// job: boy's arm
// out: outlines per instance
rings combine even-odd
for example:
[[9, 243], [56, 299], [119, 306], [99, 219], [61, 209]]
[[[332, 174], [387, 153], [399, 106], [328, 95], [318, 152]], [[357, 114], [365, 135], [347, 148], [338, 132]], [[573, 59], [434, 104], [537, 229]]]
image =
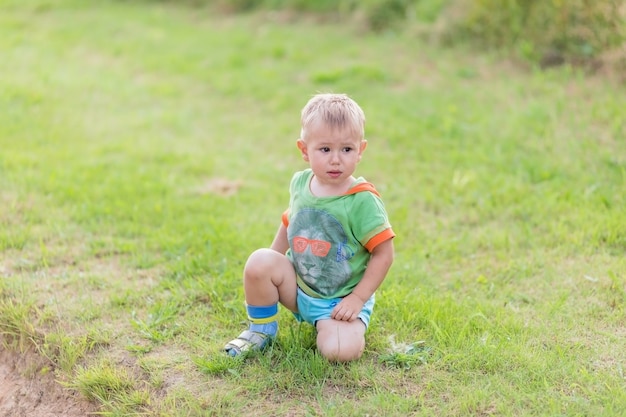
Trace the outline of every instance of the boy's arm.
[[279, 228], [270, 247], [271, 249], [280, 253], [285, 254], [289, 247], [289, 245], [286, 226], [282, 222]]
[[359, 283], [350, 294], [343, 299], [332, 311], [331, 316], [334, 320], [352, 321], [356, 319], [361, 311], [365, 302], [373, 295], [385, 278], [388, 271], [393, 261], [394, 253], [393, 239], [389, 239], [376, 246], [372, 252], [363, 277]]

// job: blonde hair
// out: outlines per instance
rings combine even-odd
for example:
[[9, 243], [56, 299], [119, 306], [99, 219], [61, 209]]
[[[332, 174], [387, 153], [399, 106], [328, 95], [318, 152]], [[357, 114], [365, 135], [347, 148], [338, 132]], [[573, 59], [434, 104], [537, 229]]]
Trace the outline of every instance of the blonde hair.
[[305, 140], [308, 131], [313, 128], [322, 124], [332, 129], [347, 130], [362, 140], [364, 137], [365, 114], [359, 105], [345, 94], [321, 93], [313, 96], [301, 111], [301, 139]]

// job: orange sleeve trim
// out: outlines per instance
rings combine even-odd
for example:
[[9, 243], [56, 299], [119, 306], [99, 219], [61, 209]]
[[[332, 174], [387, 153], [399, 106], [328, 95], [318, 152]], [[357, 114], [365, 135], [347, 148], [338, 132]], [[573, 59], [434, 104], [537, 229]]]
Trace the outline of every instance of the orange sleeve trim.
[[372, 252], [376, 246], [385, 241], [395, 237], [395, 234], [391, 228], [388, 228], [373, 237], [366, 243], [365, 248], [370, 252]]
[[289, 219], [288, 217], [289, 211], [288, 209], [284, 211], [281, 218], [282, 220], [283, 225], [286, 227], [288, 227], [289, 223]]

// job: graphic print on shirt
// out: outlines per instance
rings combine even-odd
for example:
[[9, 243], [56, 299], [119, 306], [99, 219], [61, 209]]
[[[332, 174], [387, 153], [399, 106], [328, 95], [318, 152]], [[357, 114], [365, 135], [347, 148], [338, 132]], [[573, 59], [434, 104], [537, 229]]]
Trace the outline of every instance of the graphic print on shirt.
[[290, 220], [288, 230], [288, 235], [293, 262], [297, 273], [309, 287], [320, 294], [325, 296], [335, 293], [337, 289], [342, 287], [351, 278], [351, 270], [348, 261], [354, 255], [354, 251], [349, 247], [347, 236], [340, 222], [323, 210], [309, 209], [304, 209], [294, 214]]

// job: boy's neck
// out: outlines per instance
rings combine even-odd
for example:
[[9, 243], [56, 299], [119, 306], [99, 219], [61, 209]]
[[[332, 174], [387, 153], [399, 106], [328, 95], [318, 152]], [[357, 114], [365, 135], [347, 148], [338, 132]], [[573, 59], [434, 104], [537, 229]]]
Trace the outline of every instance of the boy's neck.
[[354, 184], [355, 178], [352, 176], [345, 181], [339, 184], [323, 184], [318, 181], [316, 176], [314, 174], [309, 185], [310, 192], [316, 197], [327, 197], [338, 196], [346, 194], [353, 184]]

